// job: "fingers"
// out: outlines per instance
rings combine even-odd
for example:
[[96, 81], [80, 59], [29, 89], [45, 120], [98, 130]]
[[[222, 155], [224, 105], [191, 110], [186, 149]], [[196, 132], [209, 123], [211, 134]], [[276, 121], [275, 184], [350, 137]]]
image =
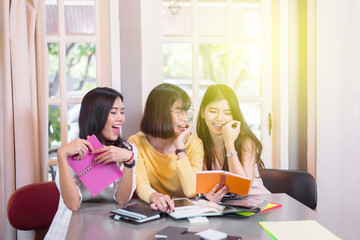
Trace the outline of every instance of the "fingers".
[[193, 126], [188, 124], [188, 126], [186, 130], [184, 131], [191, 132], [193, 128]]
[[167, 195], [165, 195], [165, 199], [168, 206], [169, 206], [168, 209], [167, 213], [173, 212], [175, 209], [175, 205], [174, 200], [173, 200]]
[[109, 147], [103, 146], [105, 147], [95, 150], [91, 151], [92, 154], [96, 154], [106, 152], [108, 148]]
[[218, 188], [219, 186], [219, 184], [216, 184], [209, 192], [208, 194], [213, 195], [214, 195], [214, 194]]
[[228, 189], [225, 185], [224, 187], [219, 190], [219, 191], [214, 194], [215, 199], [215, 203], [216, 201], [217, 203], [221, 201], [224, 196], [228, 191]]
[[235, 121], [237, 122], [235, 128], [236, 130], [240, 130], [241, 124], [241, 122], [239, 121]]
[[81, 159], [87, 154], [88, 150], [87, 143], [89, 143], [91, 145], [90, 143], [82, 139], [78, 138], [79, 139], [76, 139], [67, 145], [67, 149], [69, 149], [69, 155], [74, 156], [74, 159], [79, 160]]
[[94, 157], [94, 161], [97, 161], [95, 162], [106, 164], [104, 163], [108, 161], [106, 160], [111, 160], [111, 153], [108, 151], [105, 152], [99, 155], [95, 158]]
[[240, 127], [241, 123], [241, 122], [236, 120], [232, 120], [228, 122], [224, 125], [229, 126], [231, 126], [233, 129], [238, 128]]
[[78, 160], [79, 160], [83, 158], [87, 153], [87, 148], [86, 150], [82, 149], [80, 149], [80, 153], [74, 158]]
[[87, 148], [86, 150], [89, 149], [91, 153], [92, 152], [95, 151], [93, 147], [90, 142], [86, 141], [83, 141]]
[[154, 203], [151, 203], [150, 206], [153, 210], [158, 210], [158, 209]]
[[157, 196], [150, 205], [153, 208], [151, 209], [159, 210], [163, 212], [169, 213], [173, 211], [174, 211], [175, 207], [174, 202], [168, 195], [158, 194]]
[[228, 188], [225, 186], [220, 189], [216, 192], [217, 188], [218, 188], [219, 184], [217, 184], [206, 194], [203, 195], [210, 201], [218, 203], [219, 202], [220, 202], [224, 195], [228, 192]]

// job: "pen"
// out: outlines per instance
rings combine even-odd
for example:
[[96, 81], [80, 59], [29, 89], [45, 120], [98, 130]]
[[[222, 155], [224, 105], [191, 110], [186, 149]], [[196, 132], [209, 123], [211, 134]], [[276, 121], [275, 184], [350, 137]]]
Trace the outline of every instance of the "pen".
[[[165, 211], [166, 213], [169, 209], [169, 204], [167, 204], [167, 207]], [[172, 191], [170, 198], [171, 200], [173, 197], [173, 193]]]

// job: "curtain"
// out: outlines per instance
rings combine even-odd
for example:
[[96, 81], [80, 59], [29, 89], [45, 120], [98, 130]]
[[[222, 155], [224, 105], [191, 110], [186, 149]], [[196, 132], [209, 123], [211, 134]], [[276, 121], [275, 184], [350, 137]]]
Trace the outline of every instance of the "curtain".
[[15, 190], [27, 184], [46, 180], [47, 164], [47, 105], [46, 101], [47, 61], [47, 55], [45, 17], [45, 0], [0, 0], [0, 6], [0, 133], [0, 217], [0, 239], [15, 239], [17, 233], [8, 223], [6, 208], [8, 199]]

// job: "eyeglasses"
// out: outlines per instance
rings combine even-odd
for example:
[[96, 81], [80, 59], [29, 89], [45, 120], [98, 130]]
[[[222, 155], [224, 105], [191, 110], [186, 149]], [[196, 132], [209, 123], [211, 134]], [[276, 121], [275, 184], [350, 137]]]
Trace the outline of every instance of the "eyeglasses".
[[183, 110], [185, 109], [175, 109], [174, 111], [170, 111], [174, 113], [175, 113], [178, 119], [184, 118], [185, 117], [189, 117], [187, 118], [191, 119], [193, 115], [193, 109]]

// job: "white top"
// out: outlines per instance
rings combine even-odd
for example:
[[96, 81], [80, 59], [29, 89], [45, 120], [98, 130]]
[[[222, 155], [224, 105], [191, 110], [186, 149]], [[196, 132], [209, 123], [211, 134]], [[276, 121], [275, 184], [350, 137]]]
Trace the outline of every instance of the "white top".
[[[72, 214], [72, 211], [66, 207], [66, 206], [60, 193], [59, 205], [58, 209], [53, 220], [49, 229], [44, 239], [47, 240], [61, 240], [65, 239]], [[120, 182], [121, 178], [118, 179], [97, 195], [94, 198], [70, 167], [76, 186], [78, 187], [80, 197], [80, 201], [116, 201], [115, 196], [118, 187]], [[136, 164], [133, 168], [133, 182], [131, 194], [128, 200], [131, 199], [136, 187], [136, 177], [135, 172]], [[138, 157], [138, 151], [136, 146], [130, 143], [133, 149], [134, 155], [134, 160], [137, 161]], [[59, 174], [56, 174], [55, 182], [60, 192], [60, 185]], [[124, 166], [122, 165], [119, 169], [123, 170]]]
[[262, 180], [260, 176], [260, 174], [258, 170], [258, 168], [256, 165], [255, 172], [254, 179], [253, 179], [251, 188], [250, 189], [249, 194], [269, 194], [271, 193], [264, 185]]

